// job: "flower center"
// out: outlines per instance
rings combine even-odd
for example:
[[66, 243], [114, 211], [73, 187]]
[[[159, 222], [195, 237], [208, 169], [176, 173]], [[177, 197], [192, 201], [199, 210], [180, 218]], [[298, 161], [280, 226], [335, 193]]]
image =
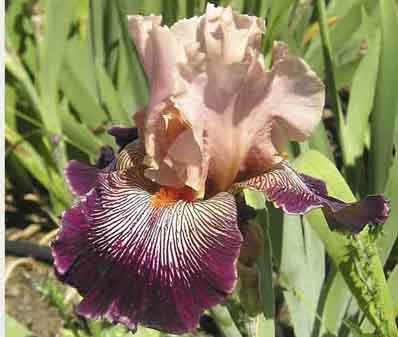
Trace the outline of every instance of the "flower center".
[[171, 205], [180, 200], [185, 200], [183, 201], [191, 202], [196, 199], [194, 191], [188, 187], [177, 188], [171, 187], [161, 187], [159, 191], [153, 195], [150, 199], [151, 206], [155, 208], [162, 208], [167, 207]]

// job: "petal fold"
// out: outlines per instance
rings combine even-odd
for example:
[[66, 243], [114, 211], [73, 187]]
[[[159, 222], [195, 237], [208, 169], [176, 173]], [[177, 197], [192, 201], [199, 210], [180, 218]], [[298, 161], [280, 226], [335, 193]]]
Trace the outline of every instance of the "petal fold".
[[134, 331], [138, 323], [172, 333], [182, 333], [195, 328], [203, 310], [222, 301], [233, 290], [236, 280], [236, 263], [242, 241], [242, 237], [237, 225], [236, 205], [233, 196], [227, 193], [221, 193], [208, 200], [192, 202], [179, 200], [164, 207], [155, 207], [151, 201], [154, 196], [146, 191], [142, 176], [137, 175], [134, 167], [123, 170], [98, 174], [97, 185], [84, 200], [65, 212], [62, 219], [60, 234], [52, 245], [57, 276], [63, 281], [77, 288], [84, 298], [77, 308], [78, 313], [89, 318], [105, 317], [114, 322], [121, 322]]
[[384, 197], [379, 195], [369, 196], [357, 202], [347, 203], [328, 195], [327, 189], [325, 183], [321, 180], [302, 174], [298, 173], [285, 161], [275, 166], [273, 169], [261, 175], [240, 183], [236, 184], [234, 188], [244, 187], [253, 188], [264, 193], [267, 199], [288, 214], [303, 214], [315, 208], [321, 208], [330, 226], [334, 229], [356, 233], [360, 232], [366, 224], [370, 223], [377, 224], [382, 224], [386, 221], [389, 210], [389, 206], [388, 202]]

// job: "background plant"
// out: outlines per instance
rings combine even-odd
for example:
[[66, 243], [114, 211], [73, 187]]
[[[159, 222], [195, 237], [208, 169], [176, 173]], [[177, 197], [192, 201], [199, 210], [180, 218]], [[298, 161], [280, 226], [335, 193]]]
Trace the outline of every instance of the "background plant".
[[[348, 201], [374, 193], [383, 193], [391, 202], [391, 215], [382, 230], [369, 227], [356, 237], [330, 232], [321, 212], [313, 211], [303, 218], [284, 215], [253, 192], [245, 192], [246, 202], [258, 210], [258, 220], [264, 232], [264, 253], [258, 260], [259, 288], [252, 291], [260, 309], [256, 317], [249, 316], [241, 297], [236, 294], [223, 305], [208, 311], [223, 336], [267, 336], [293, 334], [298, 337], [353, 336], [398, 336], [396, 321], [398, 310], [398, 161], [396, 153], [398, 145], [398, 21], [397, 1], [393, 0], [314, 0], [223, 0], [210, 2], [231, 6], [238, 11], [264, 17], [267, 23], [267, 31], [263, 40], [264, 53], [268, 62], [273, 41], [280, 40], [287, 42], [292, 52], [304, 58], [326, 83], [327, 97], [323, 121], [308, 142], [290, 144], [287, 150], [298, 170], [325, 180], [332, 195]], [[109, 0], [11, 0], [6, 2], [6, 125], [6, 188], [22, 193], [34, 191], [39, 197], [40, 206], [52, 220], [51, 226], [56, 228], [60, 212], [73, 202], [63, 180], [63, 167], [68, 159], [94, 160], [101, 145], [116, 145], [105, 130], [112, 124], [132, 125], [132, 114], [144, 106], [148, 98], [145, 76], [140, 65], [126, 27], [126, 14], [162, 14], [166, 24], [171, 24], [178, 19], [202, 14], [206, 4], [203, 0], [153, 0], [149, 1]], [[105, 323], [76, 324], [67, 320], [63, 335], [119, 336], [127, 333], [122, 327], [111, 327]], [[62, 308], [63, 315], [72, 317], [72, 309], [60, 305], [63, 293], [55, 287], [46, 296], [59, 298], [52, 304]], [[288, 307], [289, 319], [281, 323], [281, 308]], [[144, 336], [162, 335], [152, 330], [142, 329], [138, 332]], [[7, 317], [7, 331], [15, 331], [16, 322]], [[26, 330], [17, 328], [17, 335], [26, 335]]]

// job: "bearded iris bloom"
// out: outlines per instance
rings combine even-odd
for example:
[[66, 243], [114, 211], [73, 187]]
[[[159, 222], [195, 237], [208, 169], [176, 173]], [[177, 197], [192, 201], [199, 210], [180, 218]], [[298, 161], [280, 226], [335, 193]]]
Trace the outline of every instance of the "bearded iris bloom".
[[89, 318], [105, 317], [111, 321], [123, 323], [133, 330], [140, 324], [172, 333], [182, 333], [195, 328], [203, 310], [221, 302], [233, 290], [237, 278], [236, 265], [243, 239], [237, 223], [238, 214], [234, 193], [243, 188], [252, 188], [262, 192], [268, 200], [288, 214], [302, 214], [314, 208], [322, 208], [330, 225], [336, 229], [358, 232], [368, 223], [382, 224], [387, 217], [388, 205], [383, 196], [371, 196], [356, 203], [345, 203], [328, 195], [324, 182], [297, 172], [291, 167], [282, 152], [283, 147], [289, 140], [300, 141], [306, 140], [320, 120], [324, 101], [324, 86], [303, 60], [289, 54], [285, 44], [277, 43], [273, 47], [272, 68], [268, 70], [260, 51], [261, 37], [265, 30], [263, 19], [234, 13], [230, 8], [215, 7], [209, 4], [203, 16], [179, 21], [170, 28], [161, 25], [161, 16], [129, 16], [129, 28], [149, 83], [150, 99], [148, 105], [134, 116], [139, 139], [135, 140], [135, 129], [114, 127], [110, 131], [122, 149], [115, 155], [107, 147], [95, 167], [72, 160], [65, 169], [66, 179], [78, 202], [63, 214], [60, 233], [52, 245], [56, 272], [59, 279], [78, 289], [83, 296], [76, 313]]

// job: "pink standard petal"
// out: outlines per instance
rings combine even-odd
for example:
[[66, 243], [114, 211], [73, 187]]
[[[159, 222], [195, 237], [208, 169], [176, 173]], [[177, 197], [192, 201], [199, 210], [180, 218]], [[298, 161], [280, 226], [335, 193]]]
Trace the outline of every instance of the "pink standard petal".
[[[135, 116], [147, 154], [146, 163], [149, 167], [146, 175], [156, 182], [170, 186], [186, 185], [197, 191], [199, 196], [210, 196], [226, 190], [236, 181], [244, 180], [262, 173], [283, 159], [280, 153], [285, 143], [290, 140], [305, 140], [320, 120], [324, 101], [324, 86], [303, 60], [289, 55], [284, 44], [276, 43], [273, 50], [274, 62], [271, 72], [266, 70], [261, 52], [261, 36], [265, 29], [263, 20], [252, 16], [236, 14], [229, 8], [222, 8], [209, 4], [203, 16], [178, 22], [170, 29], [160, 26], [159, 20], [152, 18], [133, 17], [130, 21], [131, 32], [145, 66], [151, 89], [151, 97], [148, 106]], [[181, 129], [170, 138], [169, 120], [183, 120]], [[170, 115], [178, 116], [169, 119]]]
[[276, 123], [280, 125], [286, 132], [286, 140], [291, 140], [302, 141], [308, 138], [313, 130], [320, 120], [325, 97], [325, 92], [323, 84], [316, 75], [302, 59], [288, 54], [286, 45], [280, 42], [275, 44], [273, 48], [274, 58], [274, 64], [271, 72], [272, 78], [272, 86], [268, 95], [264, 103], [264, 108], [272, 113]]
[[134, 331], [138, 323], [172, 333], [182, 333], [197, 327], [199, 317], [203, 310], [222, 301], [233, 289], [237, 278], [235, 266], [242, 240], [236, 221], [236, 209], [234, 198], [225, 192], [205, 201], [191, 202], [180, 201], [162, 208], [152, 207], [150, 194], [144, 190], [141, 178], [136, 176], [133, 169], [100, 175], [98, 185], [85, 200], [64, 214], [61, 231], [53, 246], [57, 275], [61, 280], [74, 286], [82, 293], [83, 299], [76, 309], [78, 313], [89, 318], [105, 317], [114, 322], [121, 322]]
[[[207, 195], [213, 195], [218, 192], [227, 190], [233, 182], [246, 179], [262, 173], [283, 159], [281, 155], [282, 148], [288, 140], [305, 140], [320, 120], [324, 101], [324, 85], [302, 60], [288, 54], [286, 46], [279, 43], [274, 46], [274, 66], [270, 72], [265, 71], [263, 58], [259, 50], [261, 34], [263, 30], [261, 22], [254, 17], [235, 15], [228, 9], [215, 8], [210, 6], [197, 32], [199, 40], [203, 45], [198, 52], [205, 50], [206, 54], [202, 72], [187, 71], [184, 76], [186, 88], [185, 92], [173, 98], [176, 105], [191, 122], [195, 138], [188, 142], [173, 147], [175, 153], [184, 153], [184, 148], [199, 146], [201, 157], [197, 157], [208, 167], [202, 167], [200, 172], [208, 175], [197, 180], [199, 185], [207, 179], [206, 191]], [[238, 41], [244, 45], [233, 47], [230, 36], [245, 36]], [[170, 161], [177, 164], [177, 155]], [[200, 69], [196, 64], [191, 67]], [[205, 141], [200, 143], [200, 136]]]

